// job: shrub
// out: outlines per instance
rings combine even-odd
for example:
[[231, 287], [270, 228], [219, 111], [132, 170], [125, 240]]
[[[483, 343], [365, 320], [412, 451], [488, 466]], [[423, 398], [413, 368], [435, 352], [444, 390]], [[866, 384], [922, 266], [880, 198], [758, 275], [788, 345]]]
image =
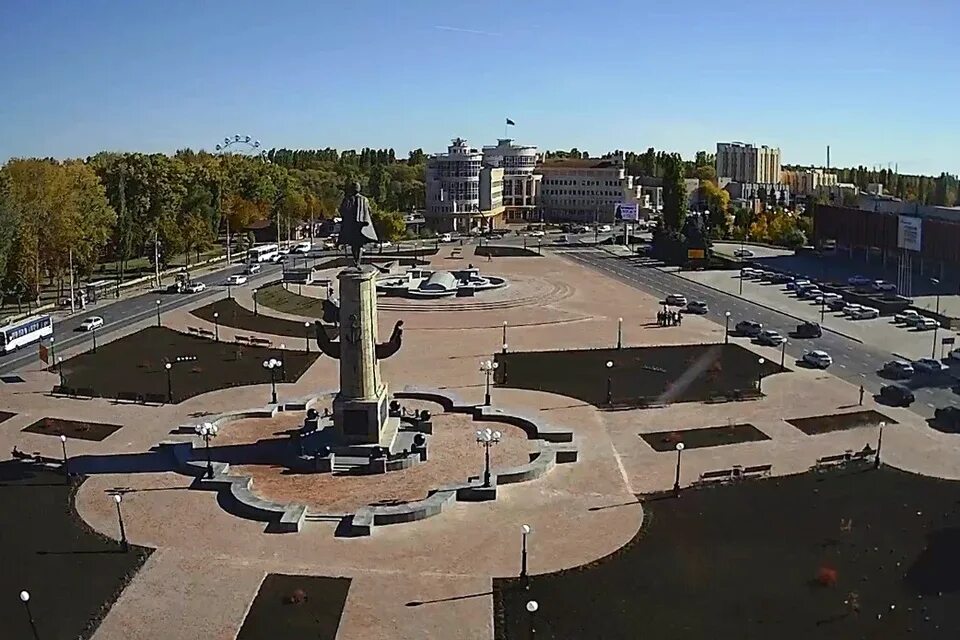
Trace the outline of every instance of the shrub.
[[301, 604], [307, 600], [307, 596], [306, 592], [302, 589], [297, 588], [286, 599], [286, 604]]
[[825, 566], [818, 569], [815, 580], [818, 585], [825, 587], [831, 587], [836, 585], [838, 578], [837, 570]]

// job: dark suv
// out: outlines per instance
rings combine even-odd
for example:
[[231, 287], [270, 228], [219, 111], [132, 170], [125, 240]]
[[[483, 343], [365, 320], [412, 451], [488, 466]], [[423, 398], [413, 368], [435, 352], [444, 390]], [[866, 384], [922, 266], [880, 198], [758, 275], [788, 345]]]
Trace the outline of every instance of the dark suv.
[[896, 384], [882, 386], [879, 394], [880, 399], [891, 405], [896, 406], [907, 407], [914, 402], [915, 398], [914, 393], [908, 388], [902, 385]]
[[939, 424], [954, 432], [960, 431], [960, 407], [952, 405], [935, 409], [934, 420]]
[[818, 338], [822, 336], [822, 330], [820, 325], [815, 322], [804, 322], [797, 325], [795, 332], [797, 338]]

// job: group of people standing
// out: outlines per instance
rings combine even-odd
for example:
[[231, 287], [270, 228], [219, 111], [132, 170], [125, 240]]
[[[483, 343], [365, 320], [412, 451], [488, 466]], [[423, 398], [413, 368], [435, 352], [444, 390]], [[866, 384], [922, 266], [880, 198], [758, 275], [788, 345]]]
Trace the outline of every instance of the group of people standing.
[[658, 326], [680, 326], [682, 323], [682, 313], [679, 311], [669, 311], [665, 309], [657, 313]]

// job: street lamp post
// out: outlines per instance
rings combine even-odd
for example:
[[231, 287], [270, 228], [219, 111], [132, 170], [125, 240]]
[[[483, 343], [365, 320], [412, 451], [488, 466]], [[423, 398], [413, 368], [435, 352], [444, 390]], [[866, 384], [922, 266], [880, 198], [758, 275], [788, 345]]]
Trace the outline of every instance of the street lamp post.
[[172, 383], [172, 364], [168, 361], [164, 366], [166, 371], [167, 381], [167, 404], [173, 404]]
[[60, 386], [64, 386], [64, 380], [63, 376], [62, 361], [63, 363], [62, 357], [58, 356], [57, 359], [57, 364]]
[[725, 338], [724, 343], [727, 344], [729, 343], [729, 324], [731, 313], [728, 311], [724, 313], [725, 319]]
[[757, 360], [761, 370], [758, 371], [758, 393], [762, 393], [762, 368], [766, 361], [761, 357]]
[[531, 639], [535, 638], [535, 623], [534, 625], [535, 614], [538, 610], [539, 606], [537, 601], [531, 600], [526, 603], [526, 609], [529, 614], [528, 620], [529, 624], [529, 636]]
[[614, 365], [613, 361], [607, 361], [605, 365], [608, 371], [606, 382], [606, 405], [612, 405], [613, 401], [612, 388], [612, 379], [611, 370]]
[[310, 353], [310, 330], [311, 324], [308, 320], [304, 322], [305, 334], [305, 349], [306, 353]]
[[68, 479], [70, 475], [68, 464], [68, 458], [66, 446], [67, 438], [65, 434], [61, 434], [60, 439], [62, 447], [63, 461], [63, 466], [64, 474]]
[[[937, 287], [936, 298], [936, 309], [935, 313], [939, 318], [940, 300], [940, 292], [939, 287], [940, 281], [934, 278], [930, 280], [931, 284]], [[932, 353], [931, 357], [936, 359], [937, 351], [937, 340], [939, 325], [939, 320], [936, 320], [937, 323], [934, 327], [933, 338]]]
[[32, 632], [34, 640], [39, 640], [39, 636], [35, 621], [29, 604], [30, 598], [30, 593], [24, 589], [19, 595], [21, 601], [24, 604], [28, 619]]
[[677, 453], [675, 480], [673, 489], [675, 497], [679, 497], [680, 493], [681, 456], [683, 449], [684, 451], [685, 446], [683, 442], [677, 442], [675, 446]]
[[214, 311], [213, 316], [215, 327], [215, 341], [219, 343], [219, 320], [218, 322], [219, 313]]
[[476, 439], [479, 444], [484, 447], [485, 459], [484, 480], [483, 486], [488, 489], [491, 485], [490, 452], [491, 446], [499, 443], [501, 439], [501, 433], [488, 428], [476, 431]]
[[507, 342], [507, 329], [508, 323], [507, 321], [503, 321], [502, 326], [502, 344], [506, 344]]
[[206, 476], [209, 480], [214, 477], [210, 448], [210, 440], [218, 435], [218, 426], [213, 423], [206, 422], [195, 426], [195, 431], [204, 441], [205, 445], [207, 465]]
[[883, 420], [879, 424], [878, 442], [877, 449], [874, 462], [874, 468], [879, 469], [881, 465], [881, 452], [882, 444], [883, 430], [886, 424]]
[[618, 316], [617, 340], [617, 348], [618, 350], [622, 349], [622, 332], [623, 318]]
[[744, 274], [743, 267], [741, 266], [739, 274], [739, 295], [742, 296], [743, 292], [743, 284]]
[[280, 379], [282, 382], [286, 382], [286, 376], [285, 361], [282, 357], [282, 352], [285, 351], [285, 344], [281, 343], [279, 348], [281, 353], [280, 364]]
[[91, 329], [92, 339], [92, 353], [96, 353], [97, 349], [96, 332], [96, 328]]
[[227, 298], [230, 299], [232, 298], [232, 283], [230, 279], [228, 277], [227, 282], [227, 291], [228, 295]]
[[271, 404], [277, 404], [276, 377], [276, 371], [281, 365], [281, 361], [274, 358], [263, 361], [263, 367], [267, 369], [270, 373], [272, 390], [271, 395]]
[[254, 314], [258, 316], [258, 305], [257, 296], [258, 290], [259, 289], [255, 288], [252, 291], [252, 295], [254, 306]]
[[157, 326], [159, 327], [162, 326], [161, 323], [161, 300], [157, 299], [156, 302]]
[[525, 589], [529, 589], [529, 582], [527, 558], [528, 557], [527, 546], [527, 537], [531, 531], [531, 527], [524, 523], [521, 527], [522, 538], [521, 559], [521, 567], [520, 576], [523, 581]]
[[781, 371], [785, 369], [785, 350], [787, 343], [785, 339], [781, 344], [781, 360], [780, 365]]
[[489, 360], [481, 361], [479, 369], [485, 376], [485, 389], [484, 406], [491, 406], [491, 380], [495, 370], [499, 367], [499, 363]]
[[115, 502], [118, 518], [119, 530], [121, 538], [120, 543], [122, 551], [127, 552], [129, 549], [129, 544], [126, 536], [121, 507], [122, 497], [120, 493], [112, 495]]

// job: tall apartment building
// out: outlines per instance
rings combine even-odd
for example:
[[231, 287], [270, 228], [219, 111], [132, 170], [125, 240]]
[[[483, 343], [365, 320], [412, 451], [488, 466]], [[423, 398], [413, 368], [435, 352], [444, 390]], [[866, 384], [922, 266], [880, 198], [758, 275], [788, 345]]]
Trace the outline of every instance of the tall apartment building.
[[799, 195], [809, 196], [815, 194], [822, 188], [828, 188], [834, 186], [838, 183], [838, 178], [836, 174], [826, 172], [822, 169], [816, 168], [792, 170], [783, 170], [781, 173], [781, 182], [789, 186], [792, 193]]
[[538, 154], [536, 146], [514, 144], [513, 139], [499, 139], [497, 146], [483, 146], [483, 166], [488, 167], [497, 167], [503, 170], [503, 203], [506, 222], [517, 222], [539, 219], [538, 201], [542, 176], [536, 171]]
[[492, 228], [503, 222], [503, 169], [498, 167], [484, 167], [482, 152], [469, 146], [465, 140], [456, 137], [445, 153], [435, 154], [428, 158], [425, 177], [426, 201], [425, 217], [429, 225], [440, 231], [469, 231], [475, 229]]
[[647, 202], [640, 184], [634, 184], [633, 177], [626, 174], [622, 157], [599, 159], [564, 159], [545, 161], [536, 169], [542, 175], [540, 195], [540, 204], [545, 221], [550, 221], [613, 222], [615, 215], [616, 205], [622, 203], [639, 204], [642, 208]]
[[733, 142], [731, 143], [717, 143], [716, 164], [716, 171], [718, 178], [728, 178], [733, 181], [745, 183], [770, 184], [779, 183], [781, 178], [781, 156], [779, 148]]

